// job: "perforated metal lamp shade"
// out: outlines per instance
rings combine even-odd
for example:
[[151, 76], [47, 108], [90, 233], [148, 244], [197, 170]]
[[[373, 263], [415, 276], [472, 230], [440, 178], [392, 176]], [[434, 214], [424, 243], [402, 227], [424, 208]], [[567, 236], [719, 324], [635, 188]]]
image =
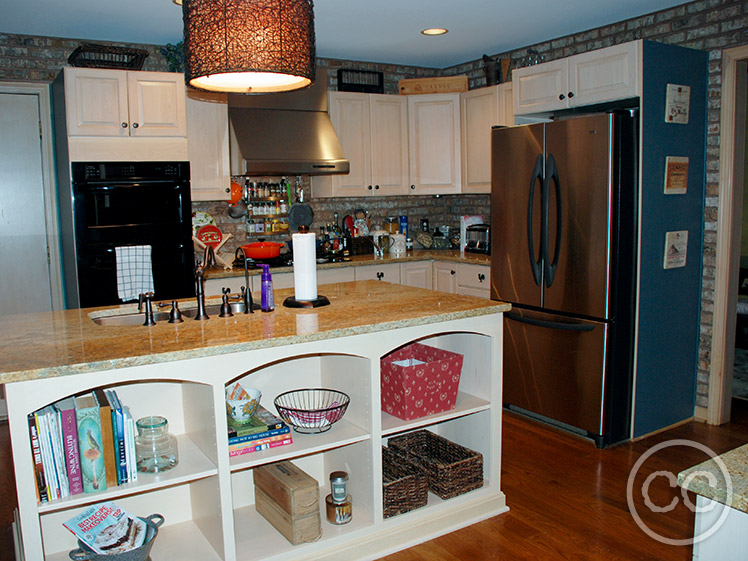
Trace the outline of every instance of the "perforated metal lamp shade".
[[313, 4], [312, 0], [183, 0], [185, 67], [185, 81], [194, 87], [212, 91], [247, 93], [261, 93], [287, 91], [305, 87], [313, 82], [315, 70], [315, 42]]

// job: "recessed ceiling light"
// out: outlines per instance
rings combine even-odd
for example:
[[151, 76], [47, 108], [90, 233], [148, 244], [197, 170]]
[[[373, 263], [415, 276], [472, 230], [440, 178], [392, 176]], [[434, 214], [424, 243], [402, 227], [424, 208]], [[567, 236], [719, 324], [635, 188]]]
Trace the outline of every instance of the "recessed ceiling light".
[[434, 36], [446, 34], [449, 31], [445, 28], [428, 28], [421, 31], [421, 34], [429, 36]]

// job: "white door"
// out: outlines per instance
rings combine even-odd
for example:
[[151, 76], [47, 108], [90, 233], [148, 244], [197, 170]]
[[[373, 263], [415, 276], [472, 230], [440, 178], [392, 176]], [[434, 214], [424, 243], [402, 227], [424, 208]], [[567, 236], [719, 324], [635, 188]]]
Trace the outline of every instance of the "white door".
[[49, 269], [40, 130], [39, 102], [37, 95], [0, 93], [0, 260], [4, 265], [0, 270], [0, 317], [9, 314], [48, 311], [52, 310], [52, 300]]

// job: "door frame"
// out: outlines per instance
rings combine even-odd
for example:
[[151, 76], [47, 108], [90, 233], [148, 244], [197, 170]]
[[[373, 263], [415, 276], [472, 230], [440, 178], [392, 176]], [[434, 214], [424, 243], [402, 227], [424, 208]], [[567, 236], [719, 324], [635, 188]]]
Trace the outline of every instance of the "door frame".
[[0, 81], [0, 93], [33, 95], [37, 96], [39, 106], [40, 124], [40, 141], [42, 161], [41, 163], [46, 226], [46, 235], [49, 252], [49, 269], [52, 310], [60, 310], [64, 309], [63, 286], [61, 271], [61, 251], [60, 246], [56, 174], [54, 162], [54, 140], [52, 122], [52, 114], [50, 88], [48, 84], [31, 82], [11, 81]]
[[743, 187], [743, 168], [742, 164], [745, 152], [746, 106], [746, 69], [748, 65], [748, 45], [723, 50], [720, 127], [719, 185], [714, 298], [711, 355], [708, 391], [707, 423], [712, 424], [721, 424], [730, 420], [731, 407], [735, 331], [741, 232]]

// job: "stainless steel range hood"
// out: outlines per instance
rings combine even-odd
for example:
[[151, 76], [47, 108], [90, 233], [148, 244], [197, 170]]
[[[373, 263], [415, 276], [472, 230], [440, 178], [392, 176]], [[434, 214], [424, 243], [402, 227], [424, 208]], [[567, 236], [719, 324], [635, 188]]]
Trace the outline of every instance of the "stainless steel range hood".
[[345, 157], [328, 115], [327, 86], [326, 70], [318, 70], [314, 84], [305, 90], [259, 95], [229, 94], [228, 99], [232, 162], [242, 161], [241, 167], [233, 165], [233, 173], [253, 175], [295, 175], [306, 174], [315, 175], [349, 173], [349, 162]]

